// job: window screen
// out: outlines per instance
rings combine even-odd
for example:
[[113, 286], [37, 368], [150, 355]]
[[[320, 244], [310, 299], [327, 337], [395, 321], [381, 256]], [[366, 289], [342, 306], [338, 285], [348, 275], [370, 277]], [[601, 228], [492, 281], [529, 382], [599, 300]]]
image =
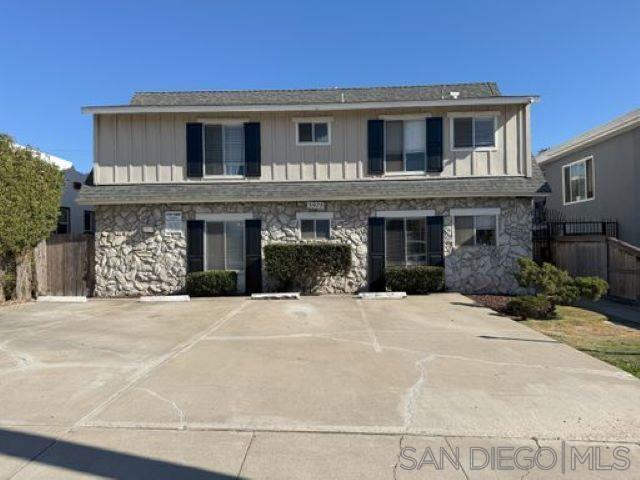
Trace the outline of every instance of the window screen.
[[244, 221], [233, 221], [221, 222], [206, 222], [206, 270], [212, 270], [216, 269], [223, 270], [233, 270], [240, 271], [244, 269]]
[[473, 147], [473, 129], [472, 118], [454, 118], [454, 148], [468, 148]]
[[386, 220], [385, 224], [386, 246], [386, 262], [388, 266], [426, 265], [427, 261], [426, 220], [420, 216], [415, 218], [390, 218]]
[[594, 194], [593, 161], [592, 157], [563, 167], [564, 199], [565, 203], [579, 202], [593, 198]]
[[205, 175], [244, 175], [244, 125], [205, 125], [204, 134], [204, 143]]
[[495, 125], [494, 117], [476, 117], [474, 120], [474, 146], [479, 147], [491, 147], [495, 146], [494, 124]]
[[328, 240], [331, 238], [330, 229], [330, 219], [300, 219], [301, 238], [305, 240], [319, 240], [317, 239]]

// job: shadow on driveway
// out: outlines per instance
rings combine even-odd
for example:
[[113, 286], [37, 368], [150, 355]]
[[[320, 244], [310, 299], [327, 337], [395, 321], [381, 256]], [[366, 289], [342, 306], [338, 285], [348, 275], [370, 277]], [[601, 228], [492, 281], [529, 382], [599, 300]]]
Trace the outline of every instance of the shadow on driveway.
[[159, 479], [228, 479], [237, 477], [193, 467], [167, 462], [160, 460], [78, 444], [45, 436], [4, 429], [0, 429], [0, 454], [24, 459], [30, 461], [105, 478], [132, 479], [148, 478]]

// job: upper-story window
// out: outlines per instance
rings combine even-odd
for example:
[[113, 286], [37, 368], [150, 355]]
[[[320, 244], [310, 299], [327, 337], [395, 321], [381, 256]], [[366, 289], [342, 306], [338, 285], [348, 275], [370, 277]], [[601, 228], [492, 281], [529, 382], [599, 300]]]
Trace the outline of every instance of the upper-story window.
[[296, 141], [297, 145], [330, 145], [330, 122], [326, 120], [321, 120], [305, 121], [301, 119], [296, 119]]
[[594, 198], [594, 182], [593, 157], [589, 157], [577, 161], [563, 167], [563, 178], [564, 204], [576, 203], [590, 200]]
[[426, 168], [426, 125], [424, 119], [413, 119], [411, 120], [397, 120], [385, 121], [385, 172], [424, 172]]
[[496, 145], [495, 135], [496, 131], [496, 115], [475, 115], [473, 116], [456, 116], [452, 118], [452, 144], [454, 149], [493, 149]]
[[204, 127], [204, 157], [205, 175], [209, 176], [224, 175], [240, 176], [245, 174], [244, 127], [242, 124], [236, 125], [229, 125], [207, 124]]

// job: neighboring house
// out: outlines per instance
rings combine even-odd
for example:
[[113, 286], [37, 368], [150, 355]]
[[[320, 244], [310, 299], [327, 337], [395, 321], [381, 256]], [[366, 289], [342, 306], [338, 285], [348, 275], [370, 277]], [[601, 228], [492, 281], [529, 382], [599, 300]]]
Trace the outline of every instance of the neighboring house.
[[532, 198], [547, 191], [540, 170], [531, 162], [530, 107], [536, 96], [502, 96], [495, 82], [432, 86], [296, 90], [135, 93], [129, 105], [85, 107], [82, 111], [94, 115], [94, 187], [83, 188], [79, 201], [96, 206], [96, 295], [108, 296], [174, 292], [183, 286], [187, 271], [222, 268], [238, 271], [239, 291], [252, 292], [274, 288], [261, 266], [262, 246], [275, 242], [328, 241], [351, 245], [354, 265], [346, 277], [324, 279], [319, 292], [350, 292], [381, 289], [385, 265], [439, 265], [445, 268], [447, 288], [457, 291], [507, 293], [518, 290], [513, 274], [518, 256], [532, 256], [531, 223]]
[[567, 219], [582, 218], [594, 220], [615, 219], [619, 225], [619, 239], [640, 246], [640, 108], [539, 154], [536, 159], [546, 178], [553, 192], [546, 202], [546, 208], [561, 212]]
[[[65, 184], [61, 201], [60, 213], [56, 229], [56, 233], [93, 233], [95, 229], [95, 222], [94, 211], [92, 207], [80, 205], [76, 203], [76, 197], [85, 184], [89, 175], [78, 172], [70, 161], [58, 157], [35, 149], [32, 150], [39, 154], [42, 159], [57, 166], [64, 174]], [[32, 148], [21, 146], [23, 145], [15, 145], [20, 148]]]

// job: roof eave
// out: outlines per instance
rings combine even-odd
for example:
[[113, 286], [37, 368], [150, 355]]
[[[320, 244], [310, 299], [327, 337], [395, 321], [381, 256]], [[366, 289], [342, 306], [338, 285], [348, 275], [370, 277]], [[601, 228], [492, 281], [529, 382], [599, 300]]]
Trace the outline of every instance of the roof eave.
[[564, 143], [550, 149], [536, 156], [535, 159], [539, 165], [550, 163], [563, 157], [575, 151], [605, 140], [640, 126], [640, 109], [624, 116], [618, 119], [579, 135]]
[[527, 95], [523, 96], [507, 96], [472, 98], [416, 101], [370, 102], [346, 103], [293, 104], [220, 105], [170, 105], [154, 106], [132, 105], [98, 106], [86, 106], [81, 108], [82, 114], [150, 113], [216, 113], [239, 112], [290, 111], [321, 111], [354, 110], [389, 108], [406, 108], [493, 105], [531, 104], [538, 101], [539, 97], [535, 95]]
[[326, 201], [342, 201], [381, 200], [397, 200], [421, 198], [425, 199], [432, 198], [458, 198], [463, 197], [467, 198], [504, 197], [515, 197], [528, 198], [551, 195], [547, 192], [527, 191], [504, 191], [502, 192], [479, 192], [471, 194], [451, 193], [417, 195], [413, 194], [404, 195], [400, 194], [382, 196], [378, 194], [365, 195], [308, 195], [300, 198], [282, 197], [255, 198], [239, 197], [212, 198], [205, 196], [157, 196], [123, 197], [115, 196], [110, 198], [94, 199], [78, 196], [75, 202], [81, 205], [124, 205], [147, 204], [184, 204], [207, 203], [221, 203], [238, 202], [255, 203], [313, 201], [319, 200]]

